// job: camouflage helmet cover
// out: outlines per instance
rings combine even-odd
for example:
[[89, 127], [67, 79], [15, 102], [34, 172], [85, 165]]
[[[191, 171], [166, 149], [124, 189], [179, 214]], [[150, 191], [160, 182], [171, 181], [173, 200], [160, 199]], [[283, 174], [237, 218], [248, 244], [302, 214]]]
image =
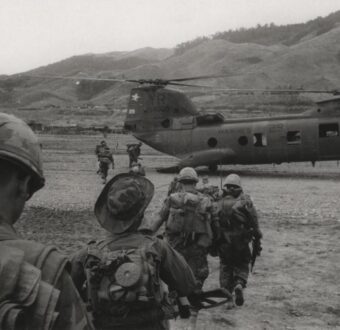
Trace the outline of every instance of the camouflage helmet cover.
[[41, 147], [36, 136], [28, 125], [18, 118], [14, 116], [3, 113], [0, 113], [0, 159], [3, 159], [13, 163], [22, 168], [32, 175], [31, 188], [31, 192], [33, 193], [43, 187], [45, 181], [42, 166]]
[[230, 185], [239, 186], [237, 187], [242, 188], [241, 180], [239, 176], [236, 174], [229, 174], [225, 179], [224, 184], [223, 182], [223, 187], [225, 187], [226, 185]]
[[178, 179], [179, 182], [188, 181], [196, 182], [196, 184], [199, 180], [196, 171], [191, 167], [185, 167], [179, 172]]

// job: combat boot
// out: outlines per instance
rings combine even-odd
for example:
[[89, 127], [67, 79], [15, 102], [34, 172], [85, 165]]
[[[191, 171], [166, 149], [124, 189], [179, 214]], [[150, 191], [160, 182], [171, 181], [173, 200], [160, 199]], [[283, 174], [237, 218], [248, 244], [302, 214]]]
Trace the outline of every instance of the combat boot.
[[235, 287], [234, 289], [235, 295], [235, 304], [238, 306], [242, 306], [244, 303], [243, 288], [242, 284], [238, 283]]

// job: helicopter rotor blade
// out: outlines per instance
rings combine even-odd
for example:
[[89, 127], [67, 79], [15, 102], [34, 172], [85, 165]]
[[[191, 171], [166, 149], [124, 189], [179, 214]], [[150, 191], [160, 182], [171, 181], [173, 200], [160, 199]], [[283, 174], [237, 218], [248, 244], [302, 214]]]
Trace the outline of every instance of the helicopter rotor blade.
[[314, 94], [327, 94], [340, 95], [340, 90], [335, 89], [333, 90], [324, 90], [292, 89], [239, 89], [221, 89], [208, 86], [198, 86], [200, 87], [204, 87], [208, 88], [213, 92], [231, 93], [242, 94], [252, 94], [256, 93], [271, 94], [301, 94], [305, 93]]
[[212, 86], [200, 85], [186, 84], [174, 82], [172, 80], [168, 82], [168, 85], [173, 85], [180, 86], [189, 87], [204, 88], [213, 88]]
[[122, 82], [138, 82], [134, 80], [123, 79], [109, 78], [101, 78], [89, 77], [69, 76], [56, 76], [36, 75], [29, 75], [23, 74], [25, 75], [19, 75], [22, 77], [36, 78], [51, 79], [58, 79], [69, 80], [80, 81], [82, 80], [95, 81]]
[[205, 79], [220, 78], [224, 78], [232, 76], [230, 75], [204, 75], [206, 76], [202, 76], [188, 77], [184, 78], [168, 79], [169, 82], [173, 82], [173, 81], [177, 82], [180, 81], [197, 80]]

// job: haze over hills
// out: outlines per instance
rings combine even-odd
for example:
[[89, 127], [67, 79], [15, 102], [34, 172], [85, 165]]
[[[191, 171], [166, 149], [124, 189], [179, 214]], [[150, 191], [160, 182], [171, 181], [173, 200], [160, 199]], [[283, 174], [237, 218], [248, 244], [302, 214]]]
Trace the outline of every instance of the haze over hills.
[[[24, 75], [95, 77], [114, 77], [122, 79], [155, 78], [176, 78], [214, 74], [226, 74], [230, 77], [206, 80], [198, 83], [223, 88], [288, 88], [340, 89], [340, 11], [323, 18], [318, 18], [310, 22], [282, 27], [271, 25], [245, 30], [221, 32], [209, 38], [203, 37], [179, 45], [174, 49], [164, 49], [144, 48], [129, 52], [112, 52], [104, 54], [88, 54], [72, 57], [59, 62], [29, 71], [22, 75], [0, 76], [0, 106], [14, 112], [26, 110], [24, 116], [40, 120], [42, 109], [46, 118], [54, 117], [60, 111], [61, 117], [74, 115], [83, 103], [104, 106], [110, 111], [125, 108], [129, 90], [135, 84], [127, 83], [83, 81], [77, 86], [74, 81], [52, 78], [31, 78]], [[233, 109], [262, 108], [280, 104], [285, 108], [291, 110], [293, 103], [297, 108], [310, 103], [307, 94], [300, 97], [280, 97], [246, 96], [204, 95], [201, 89], [186, 91], [193, 97], [199, 108], [207, 110], [223, 108]], [[92, 115], [100, 116], [98, 112]]]

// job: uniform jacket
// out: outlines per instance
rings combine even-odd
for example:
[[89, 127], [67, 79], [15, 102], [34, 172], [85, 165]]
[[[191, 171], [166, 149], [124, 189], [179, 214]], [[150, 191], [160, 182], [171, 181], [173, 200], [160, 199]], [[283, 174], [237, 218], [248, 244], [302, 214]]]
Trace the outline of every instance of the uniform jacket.
[[93, 329], [87, 318], [86, 310], [74, 285], [68, 271], [70, 267], [66, 258], [56, 251], [55, 247], [47, 247], [35, 242], [20, 239], [12, 227], [6, 224], [0, 224], [0, 326], [1, 330], [16, 329], [15, 322], [19, 321], [19, 316], [23, 314], [26, 327], [33, 330], [48, 329], [78, 330]]
[[229, 195], [225, 196], [215, 204], [215, 214], [219, 221], [219, 225], [226, 241], [230, 240], [233, 236], [238, 240], [242, 237], [245, 241], [249, 241], [253, 237], [257, 239], [261, 239], [262, 235], [259, 226], [257, 212], [249, 195], [247, 195], [242, 192], [237, 198]]
[[[193, 292], [195, 288], [195, 279], [190, 268], [181, 255], [180, 255], [165, 242], [157, 238], [144, 235], [138, 232], [134, 232], [132, 233], [125, 233], [117, 235], [111, 235], [104, 241], [111, 243], [105, 244], [105, 248], [112, 251], [134, 249], [143, 246], [148, 246], [149, 250], [153, 255], [159, 266], [159, 278], [168, 285], [169, 291], [176, 291], [179, 296], [186, 296]], [[88, 256], [88, 248], [85, 248], [74, 255], [72, 262], [72, 277], [77, 288], [81, 290], [86, 279], [84, 267]], [[102, 241], [97, 243], [99, 247], [104, 242]], [[151, 326], [146, 328], [153, 329]]]

